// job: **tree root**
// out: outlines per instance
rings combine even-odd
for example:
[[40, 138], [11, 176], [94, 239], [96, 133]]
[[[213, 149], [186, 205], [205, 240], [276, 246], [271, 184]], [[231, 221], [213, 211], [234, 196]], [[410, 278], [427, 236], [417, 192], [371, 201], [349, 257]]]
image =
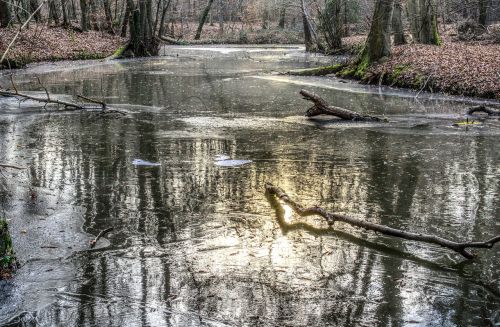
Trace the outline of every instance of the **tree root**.
[[378, 122], [385, 121], [375, 116], [365, 115], [346, 109], [329, 105], [325, 100], [316, 94], [312, 92], [303, 89], [299, 92], [303, 97], [305, 99], [314, 103], [314, 106], [308, 109], [306, 113], [306, 117], [311, 117], [323, 114], [328, 115], [332, 115], [345, 120], [360, 121], [367, 121]]
[[350, 225], [377, 232], [382, 234], [410, 240], [439, 245], [450, 249], [460, 254], [470, 260], [476, 255], [466, 249], [471, 248], [492, 248], [496, 243], [500, 242], [500, 234], [488, 240], [481, 242], [456, 242], [438, 236], [404, 231], [386, 226], [369, 222], [353, 217], [345, 215], [330, 213], [319, 207], [304, 208], [299, 204], [293, 201], [281, 188], [274, 186], [270, 183], [266, 183], [265, 188], [268, 194], [278, 197], [282, 202], [292, 208], [296, 213], [302, 217], [316, 215], [323, 217], [331, 227], [336, 222], [343, 222]]

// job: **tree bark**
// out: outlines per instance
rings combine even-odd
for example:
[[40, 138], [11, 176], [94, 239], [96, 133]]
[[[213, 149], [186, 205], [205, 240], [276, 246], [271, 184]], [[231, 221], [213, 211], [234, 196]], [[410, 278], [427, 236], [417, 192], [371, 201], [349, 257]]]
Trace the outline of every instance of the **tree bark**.
[[[486, 241], [456, 242], [438, 236], [404, 231], [387, 226], [373, 223], [353, 217], [345, 215], [330, 213], [319, 207], [304, 208], [299, 204], [293, 201], [281, 188], [274, 186], [269, 183], [265, 184], [266, 194], [277, 197], [285, 204], [290, 207], [298, 214], [302, 217], [316, 215], [323, 217], [331, 227], [336, 222], [341, 222], [346, 223], [352, 226], [358, 227], [380, 233], [386, 235], [411, 240], [438, 245], [453, 250], [468, 259], [474, 259], [475, 255], [467, 249], [469, 248], [492, 248], [496, 243], [500, 242], [500, 234]], [[279, 202], [277, 205], [281, 205]]]
[[127, 0], [131, 11], [132, 16], [129, 24], [130, 38], [129, 44], [127, 50], [124, 52], [129, 56], [137, 57], [150, 56], [154, 56], [158, 54], [159, 50], [159, 41], [153, 33], [152, 2], [151, 0], [139, 0], [137, 7], [133, 0]]
[[479, 0], [478, 4], [479, 8], [478, 22], [480, 25], [487, 26], [487, 11], [490, 4], [490, 0]]
[[88, 0], [80, 0], [81, 20], [81, 28], [83, 32], [88, 31], [90, 27], [89, 12], [89, 5]]
[[390, 56], [391, 52], [391, 41], [390, 36], [392, 15], [394, 0], [377, 0], [375, 7], [369, 34], [360, 58], [359, 58], [355, 75], [362, 76], [366, 69], [371, 63], [375, 62], [384, 57]]
[[128, 1], [126, 1], [126, 6], [125, 13], [123, 17], [123, 20], [121, 30], [121, 37], [126, 37], [127, 33], [128, 23], [129, 25], [129, 20], [131, 15], [131, 11], [130, 2]]
[[397, 45], [401, 45], [406, 43], [404, 32], [404, 30], [402, 20], [402, 9], [401, 0], [395, 0], [394, 6], [393, 8], [392, 27], [394, 38], [394, 44]]
[[214, 0], [209, 0], [200, 18], [199, 23], [195, 37], [195, 40], [199, 40], [200, 39], [202, 30], [204, 25], [206, 21], [212, 5]]
[[5, 27], [9, 25], [11, 21], [11, 17], [12, 17], [9, 4], [7, 1], [2, 1], [0, 0], [0, 27]]
[[301, 90], [300, 93], [303, 97], [305, 99], [314, 103], [314, 106], [308, 109], [306, 113], [306, 117], [311, 117], [323, 114], [336, 116], [344, 120], [361, 121], [383, 121], [380, 118], [368, 115], [363, 115], [353, 111], [346, 109], [329, 105], [326, 101], [316, 94], [306, 90]]
[[410, 28], [414, 41], [418, 43], [439, 45], [441, 41], [438, 30], [436, 8], [435, 0], [408, 0], [408, 16], [410, 23]]

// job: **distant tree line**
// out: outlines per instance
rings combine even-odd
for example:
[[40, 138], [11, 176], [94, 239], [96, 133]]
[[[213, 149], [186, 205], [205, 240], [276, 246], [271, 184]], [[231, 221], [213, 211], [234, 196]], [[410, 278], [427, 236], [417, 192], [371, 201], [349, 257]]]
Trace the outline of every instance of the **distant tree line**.
[[[201, 38], [205, 24], [216, 25], [221, 35], [228, 30], [234, 31], [236, 25], [238, 30], [273, 29], [293, 29], [303, 31], [307, 49], [329, 52], [334, 51], [342, 46], [342, 38], [355, 33], [369, 33], [366, 50], [373, 58], [388, 54], [390, 43], [401, 44], [409, 41], [405, 35], [410, 35], [412, 42], [439, 44], [440, 40], [438, 24], [448, 24], [468, 20], [484, 26], [500, 21], [500, 0], [285, 0], [0, 0], [0, 27], [22, 23], [42, 2], [46, 2], [42, 9], [34, 15], [33, 20], [38, 23], [75, 29], [82, 31], [96, 30], [130, 37], [130, 49], [134, 55], [155, 55], [158, 51], [158, 40], [164, 36], [181, 36], [194, 25], [196, 30], [195, 39]], [[375, 47], [379, 53], [375, 55], [368, 50]]]

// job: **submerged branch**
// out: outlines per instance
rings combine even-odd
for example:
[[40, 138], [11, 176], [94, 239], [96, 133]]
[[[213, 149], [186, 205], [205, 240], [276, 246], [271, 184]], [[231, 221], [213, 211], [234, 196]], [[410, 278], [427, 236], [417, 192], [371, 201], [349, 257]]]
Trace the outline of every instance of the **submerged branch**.
[[[99, 112], [104, 114], [109, 113], [117, 113], [122, 115], [126, 115], [126, 113], [115, 109], [109, 110], [105, 102], [94, 99], [81, 95], [77, 95], [77, 97], [87, 102], [87, 104], [83, 103], [84, 104], [79, 103], [60, 100], [53, 98], [43, 84], [38, 80], [40, 84], [45, 91], [46, 97], [41, 97], [24, 93], [18, 91], [13, 81], [12, 82], [12, 86], [15, 91], [0, 89], [0, 96], [10, 97], [14, 97], [23, 100], [30, 100], [42, 103], [46, 104], [44, 105], [51, 104], [61, 105], [65, 107], [64, 108], [72, 110], [102, 110]], [[100, 106], [89, 106], [88, 103], [98, 104]]]
[[97, 243], [98, 240], [102, 237], [109, 232], [113, 230], [113, 228], [111, 227], [106, 229], [105, 229], [100, 232], [96, 237], [96, 238], [90, 241], [89, 244], [91, 249], [94, 248]]
[[471, 115], [477, 112], [482, 112], [488, 114], [488, 116], [500, 116], [500, 111], [492, 108], [487, 107], [483, 105], [478, 106], [472, 107], [467, 110], [467, 115]]
[[22, 167], [8, 164], [4, 164], [0, 163], [0, 168], [9, 168], [18, 170], [22, 170], [26, 169], [26, 167]]
[[500, 234], [488, 240], [480, 242], [456, 242], [438, 236], [419, 233], [408, 232], [383, 225], [369, 222], [353, 217], [345, 215], [330, 213], [319, 207], [304, 208], [299, 204], [294, 201], [280, 188], [266, 182], [266, 192], [277, 197], [302, 217], [307, 216], [318, 215], [326, 219], [329, 225], [333, 225], [336, 221], [346, 223], [350, 225], [377, 232], [387, 235], [401, 238], [411, 240], [439, 245], [450, 249], [459, 253], [470, 260], [476, 256], [467, 249], [470, 248], [492, 248], [496, 243], [500, 242]]

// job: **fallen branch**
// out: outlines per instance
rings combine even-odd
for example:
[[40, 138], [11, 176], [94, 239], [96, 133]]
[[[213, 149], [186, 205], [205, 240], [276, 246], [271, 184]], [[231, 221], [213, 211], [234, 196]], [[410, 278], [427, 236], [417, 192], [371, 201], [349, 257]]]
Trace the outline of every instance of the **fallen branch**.
[[362, 121], [374, 121], [379, 122], [384, 120], [374, 116], [360, 114], [356, 112], [346, 109], [329, 105], [325, 100], [316, 94], [312, 92], [303, 89], [299, 92], [303, 97], [305, 99], [314, 103], [314, 106], [308, 109], [306, 113], [306, 117], [311, 117], [323, 114], [332, 115], [345, 120]]
[[91, 249], [94, 248], [97, 243], [98, 240], [106, 234], [112, 230], [114, 229], [112, 228], [113, 227], [102, 230], [96, 237], [96, 238], [90, 241], [89, 242], [90, 247]]
[[318, 215], [324, 218], [330, 226], [337, 222], [343, 222], [354, 226], [381, 233], [382, 234], [420, 242], [436, 244], [450, 249], [459, 253], [470, 260], [476, 256], [466, 248], [492, 248], [498, 242], [500, 242], [500, 234], [486, 241], [480, 242], [455, 242], [438, 236], [409, 232], [374, 223], [369, 222], [353, 217], [345, 215], [330, 213], [319, 207], [304, 208], [299, 204], [293, 201], [281, 188], [274, 186], [267, 182], [265, 186], [267, 193], [276, 196], [284, 203], [289, 206], [298, 214], [302, 217], [314, 215]]
[[26, 169], [26, 167], [22, 167], [8, 164], [1, 164], [0, 162], [0, 168], [9, 168], [13, 169], [22, 170]]
[[472, 107], [467, 110], [467, 115], [471, 115], [477, 112], [483, 112], [487, 114], [489, 115], [487, 116], [500, 116], [500, 111], [492, 108], [487, 107], [483, 105], [478, 106]]
[[[24, 93], [19, 92], [16, 87], [14, 83], [12, 83], [14, 91], [0, 89], [0, 96], [13, 97], [19, 98], [25, 100], [32, 100], [38, 102], [46, 104], [44, 105], [51, 104], [61, 105], [65, 107], [63, 108], [74, 110], [101, 110], [100, 113], [104, 114], [117, 113], [122, 115], [126, 115], [126, 113], [115, 109], [109, 110], [106, 103], [101, 101], [97, 100], [81, 95], [77, 95], [78, 98], [85, 100], [88, 104], [82, 103], [83, 104], [55, 99], [52, 97], [50, 95], [46, 88], [40, 83], [44, 89], [47, 97], [40, 97]], [[100, 106], [89, 106], [88, 103], [98, 104]]]

